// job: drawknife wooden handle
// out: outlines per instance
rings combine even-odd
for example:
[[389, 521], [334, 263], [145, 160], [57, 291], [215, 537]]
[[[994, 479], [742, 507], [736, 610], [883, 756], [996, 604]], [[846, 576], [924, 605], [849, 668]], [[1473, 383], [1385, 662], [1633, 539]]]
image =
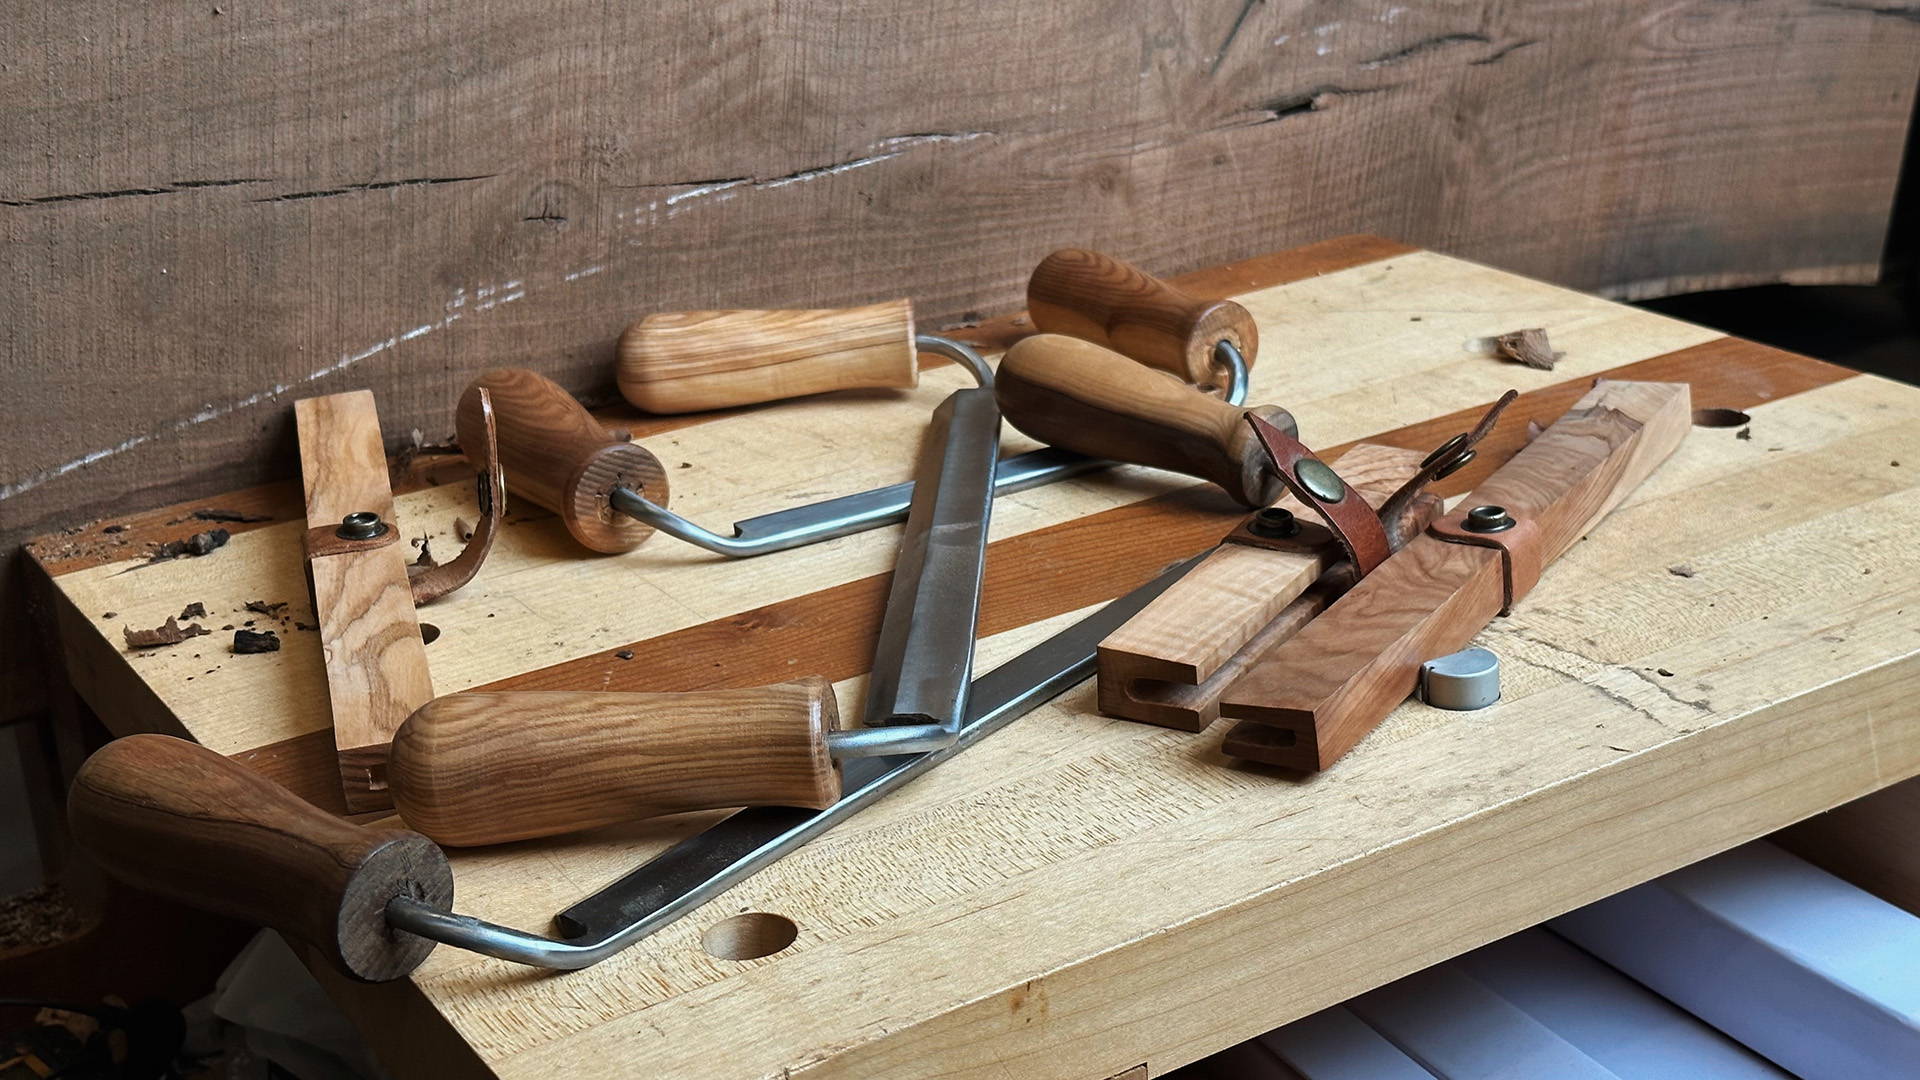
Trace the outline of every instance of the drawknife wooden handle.
[[112, 875], [141, 888], [207, 910], [272, 927], [317, 948], [345, 973], [370, 982], [398, 978], [418, 967], [435, 943], [388, 927], [383, 911], [390, 898], [404, 895], [450, 909], [454, 883], [445, 855], [425, 837], [407, 830], [358, 827], [323, 812], [251, 770], [199, 744], [163, 735], [139, 734], [116, 740], [97, 751], [79, 770], [69, 795], [68, 816], [76, 841]]
[[618, 347], [617, 381], [623, 394], [631, 404], [653, 413], [679, 413], [742, 405], [854, 388], [913, 388], [918, 382], [912, 305], [904, 299], [853, 308], [804, 310], [728, 310], [663, 313], [646, 316], [625, 330]]
[[1258, 329], [1250, 313], [1237, 302], [1198, 299], [1120, 259], [1083, 249], [1061, 249], [1046, 257], [1032, 273], [1028, 287], [1028, 310], [1034, 326], [1043, 332], [1065, 334], [1108, 347], [1134, 360], [1200, 386], [1219, 386], [1225, 382], [1225, 369], [1216, 365], [1212, 349], [1222, 339], [1234, 344], [1251, 368], [1258, 348]]
[[1047, 443], [1093, 456], [1171, 470], [1211, 481], [1248, 508], [1265, 507], [1285, 492], [1244, 417], [1250, 410], [1289, 432], [1296, 429], [1292, 417], [1278, 406], [1235, 407], [1102, 347], [1071, 337], [1046, 333], [1018, 341], [1001, 360], [995, 380], [996, 395], [1005, 418], [1021, 432]]
[[456, 434], [462, 448], [474, 457], [486, 446], [486, 424], [479, 393], [483, 388], [490, 394], [497, 436], [497, 454], [509, 491], [558, 514], [576, 541], [596, 552], [615, 553], [631, 550], [652, 535], [653, 528], [611, 509], [606, 496], [615, 486], [626, 486], [664, 507], [669, 495], [665, 470], [655, 456], [639, 445], [613, 439], [592, 415], [557, 383], [528, 369], [496, 369], [482, 374], [465, 392], [456, 411]]
[[465, 692], [444, 696], [417, 710], [396, 734], [388, 773], [396, 807], [409, 825], [444, 845], [469, 846], [540, 837], [681, 811], [759, 805], [825, 808], [840, 796], [840, 774], [827, 749], [827, 733], [838, 725], [831, 684], [814, 677], [765, 687], [678, 693], [558, 692]]

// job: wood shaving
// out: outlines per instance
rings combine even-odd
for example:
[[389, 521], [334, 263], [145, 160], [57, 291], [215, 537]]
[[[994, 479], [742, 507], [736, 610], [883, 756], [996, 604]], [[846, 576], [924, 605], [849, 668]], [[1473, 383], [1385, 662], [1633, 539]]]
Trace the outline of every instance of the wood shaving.
[[151, 630], [134, 630], [128, 627], [122, 627], [128, 649], [142, 649], [176, 644], [193, 637], [205, 635], [211, 633], [197, 623], [192, 623], [184, 627], [180, 626], [176, 618], [170, 616], [164, 624]]
[[280, 640], [273, 631], [257, 632], [244, 629], [236, 630], [231, 650], [237, 654], [252, 654], [279, 651], [281, 644]]
[[226, 545], [231, 538], [227, 529], [212, 529], [178, 540], [170, 541], [157, 547], [148, 561], [154, 563], [181, 557], [196, 557], [205, 555]]
[[1534, 369], [1551, 371], [1565, 353], [1553, 351], [1544, 328], [1528, 328], [1496, 336], [1494, 342], [1497, 352], [1503, 359], [1519, 363]]
[[192, 511], [192, 518], [204, 521], [234, 523], [253, 523], [272, 521], [272, 515], [256, 515], [234, 510], [215, 508], [202, 508]]
[[0, 951], [53, 945], [77, 937], [90, 925], [60, 885], [43, 886], [0, 900]]
[[453, 525], [453, 530], [457, 539], [464, 543], [471, 541], [474, 535], [474, 526], [462, 517], [455, 517]]
[[436, 559], [432, 556], [430, 548], [430, 537], [422, 536], [417, 542], [419, 549], [419, 554], [412, 565], [420, 569], [429, 569], [436, 568], [439, 564]]
[[1668, 572], [1673, 575], [1685, 578], [1690, 578], [1694, 577], [1696, 572], [1690, 565], [1684, 564], [1680, 564], [1667, 567]]
[[287, 607], [287, 602], [268, 602], [261, 599], [245, 602], [244, 609], [253, 612], [270, 616], [278, 616], [281, 609]]
[[203, 602], [194, 602], [187, 605], [177, 617], [182, 620], [206, 617], [208, 613]]

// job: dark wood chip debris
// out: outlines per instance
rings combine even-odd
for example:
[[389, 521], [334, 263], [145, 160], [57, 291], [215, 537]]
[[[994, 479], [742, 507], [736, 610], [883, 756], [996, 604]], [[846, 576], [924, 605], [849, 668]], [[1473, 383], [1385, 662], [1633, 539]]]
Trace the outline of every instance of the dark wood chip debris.
[[1501, 358], [1540, 370], [1553, 370], [1556, 364], [1566, 354], [1552, 350], [1546, 331], [1542, 328], [1527, 328], [1497, 336], [1494, 343], [1498, 354]]
[[250, 514], [240, 511], [218, 508], [201, 508], [193, 511], [191, 515], [194, 519], [211, 522], [238, 523], [259, 523], [273, 520], [272, 515]]
[[252, 654], [279, 651], [281, 644], [280, 640], [273, 631], [257, 632], [245, 629], [235, 630], [232, 651], [237, 654]]
[[183, 627], [175, 617], [169, 617], [163, 625], [150, 630], [135, 630], [123, 626], [123, 633], [127, 647], [131, 649], [143, 649], [176, 644], [193, 637], [205, 635], [211, 633], [197, 623], [191, 623]]
[[156, 563], [182, 557], [194, 557], [203, 556], [227, 544], [232, 535], [225, 529], [213, 529], [198, 533], [186, 538], [167, 542], [158, 546], [150, 556], [149, 563]]

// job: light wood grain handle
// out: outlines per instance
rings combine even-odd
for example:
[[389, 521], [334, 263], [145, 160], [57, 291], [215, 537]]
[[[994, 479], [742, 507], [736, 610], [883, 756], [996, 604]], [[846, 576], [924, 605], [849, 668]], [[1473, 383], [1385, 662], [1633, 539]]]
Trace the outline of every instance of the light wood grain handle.
[[1051, 333], [1020, 340], [1003, 356], [995, 380], [996, 395], [1005, 418], [1019, 430], [1043, 442], [1097, 457], [1167, 469], [1211, 481], [1248, 508], [1266, 507], [1284, 491], [1243, 416], [1250, 410], [1288, 431], [1297, 430], [1290, 414], [1276, 406], [1238, 408], [1097, 345]]
[[463, 692], [442, 697], [417, 710], [395, 736], [389, 772], [395, 804], [409, 825], [444, 845], [471, 846], [559, 834], [617, 822], [691, 810], [760, 805], [825, 808], [840, 796], [840, 773], [827, 750], [827, 732], [837, 727], [837, 709], [830, 683], [817, 677], [756, 688], [676, 693], [554, 692]]
[[1258, 349], [1258, 328], [1248, 310], [1231, 300], [1209, 301], [1194, 297], [1122, 260], [1084, 249], [1061, 249], [1044, 259], [1029, 278], [1028, 309], [1034, 326], [1043, 332], [1065, 334], [1108, 347], [1140, 363], [1171, 373], [1190, 384], [1215, 387], [1223, 383], [1226, 371], [1215, 363], [1212, 349], [1221, 339], [1233, 343], [1251, 369]]
[[272, 927], [317, 948], [345, 973], [370, 982], [397, 978], [415, 969], [431, 950], [434, 942], [389, 928], [383, 912], [389, 899], [403, 894], [446, 909], [452, 904], [453, 878], [444, 854], [425, 837], [407, 830], [357, 827], [319, 810], [242, 765], [198, 744], [162, 735], [141, 734], [119, 739], [98, 750], [79, 770], [68, 798], [69, 819], [76, 841], [111, 874], [141, 888], [207, 910]]
[[653, 413], [681, 413], [778, 400], [838, 390], [866, 388], [913, 388], [918, 382], [912, 305], [905, 299], [852, 308], [796, 310], [727, 310], [660, 313], [645, 317], [628, 328], [619, 342], [617, 376], [621, 392], [631, 404]]
[[481, 454], [486, 441], [486, 426], [479, 393], [483, 388], [490, 394], [496, 430], [498, 457], [509, 491], [558, 514], [574, 538], [591, 550], [608, 554], [630, 550], [651, 536], [654, 529], [612, 509], [606, 496], [615, 486], [625, 486], [664, 506], [669, 495], [665, 470], [656, 457], [639, 445], [612, 439], [598, 421], [563, 388], [541, 374], [525, 369], [496, 369], [482, 374], [463, 395], [456, 413], [456, 436], [470, 456]]

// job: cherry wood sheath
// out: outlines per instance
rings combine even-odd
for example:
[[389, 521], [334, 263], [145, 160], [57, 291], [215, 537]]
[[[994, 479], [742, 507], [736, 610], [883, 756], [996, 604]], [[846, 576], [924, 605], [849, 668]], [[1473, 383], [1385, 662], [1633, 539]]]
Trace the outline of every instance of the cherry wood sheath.
[[1033, 438], [1084, 454], [1175, 471], [1211, 481], [1248, 508], [1268, 506], [1284, 491], [1244, 418], [1249, 411], [1290, 432], [1296, 430], [1292, 416], [1277, 406], [1235, 407], [1099, 345], [1058, 334], [1042, 334], [1018, 342], [1002, 357], [995, 380], [996, 396], [1007, 422]]
[[[1336, 583], [1326, 572], [1343, 559], [1341, 551], [1324, 531], [1325, 543], [1299, 550], [1274, 550], [1226, 542], [1101, 643], [1098, 652], [1098, 703], [1103, 714], [1188, 731], [1203, 731], [1218, 715], [1218, 697], [1242, 671], [1328, 605], [1352, 578], [1343, 572]], [[1353, 491], [1375, 510], [1420, 468], [1421, 452], [1363, 442], [1330, 461]], [[1273, 504], [1309, 522], [1313, 513], [1290, 493]]]
[[[376, 407], [370, 391], [356, 391], [296, 401], [295, 408], [309, 535], [307, 558], [324, 660], [342, 790], [347, 807], [354, 812], [385, 810], [393, 805], [386, 791], [385, 767], [388, 745], [394, 732], [413, 710], [434, 696], [406, 563], [406, 545], [397, 542], [399, 535]], [[376, 513], [388, 528], [375, 546], [357, 546], [334, 535], [346, 514], [364, 511]]]
[[840, 770], [828, 754], [826, 733], [838, 726], [832, 684], [816, 676], [757, 688], [675, 693], [535, 692], [467, 692], [440, 697], [412, 715], [395, 738], [391, 770], [396, 805], [407, 824], [446, 846], [470, 846], [547, 836], [618, 822], [691, 810], [760, 805], [824, 808], [840, 797]]
[[[1221, 698], [1221, 715], [1244, 721], [1230, 731], [1222, 747], [1231, 755], [1298, 769], [1323, 770], [1344, 754], [1414, 689], [1420, 663], [1462, 648], [1509, 603], [1505, 556], [1495, 548], [1448, 541], [1431, 531], [1415, 538], [1293, 637], [1254, 664]], [[1467, 496], [1459, 506], [1501, 505], [1521, 523], [1511, 534], [1532, 566], [1546, 566], [1641, 482], [1678, 446], [1690, 424], [1691, 406], [1687, 384], [1602, 380], [1565, 414]]]
[[408, 830], [354, 826], [310, 805], [250, 769], [198, 744], [165, 735], [137, 734], [111, 742], [91, 756], [76, 774], [68, 799], [68, 816], [76, 842], [109, 873], [131, 884], [196, 907], [272, 927], [317, 949], [345, 973], [370, 982], [395, 979], [418, 967], [435, 943], [389, 928], [383, 914], [388, 900], [401, 894], [447, 908], [453, 902], [453, 877], [445, 855], [426, 838]]
[[837, 390], [865, 388], [913, 388], [919, 380], [911, 302], [902, 299], [844, 309], [683, 311], [649, 315], [629, 326], [619, 342], [616, 375], [621, 392], [632, 405], [653, 413], [682, 413], [784, 399]]
[[652, 535], [653, 528], [611, 509], [607, 495], [615, 486], [625, 486], [664, 507], [670, 495], [665, 469], [654, 455], [637, 444], [612, 439], [598, 421], [557, 383], [529, 369], [496, 369], [482, 374], [465, 392], [456, 411], [456, 434], [462, 448], [471, 452], [484, 445], [486, 434], [479, 393], [483, 387], [490, 394], [497, 432], [498, 454], [509, 491], [558, 514], [572, 536], [592, 551], [611, 554], [631, 550]]
[[1258, 326], [1249, 312], [1236, 301], [1198, 298], [1122, 260], [1085, 249], [1062, 249], [1052, 253], [1035, 268], [1028, 282], [1028, 308], [1033, 325], [1041, 331], [1068, 335], [1104, 346], [1196, 386], [1213, 387], [1223, 385], [1226, 371], [1215, 363], [1212, 350], [1222, 339], [1234, 345], [1251, 368], [1258, 348]]

